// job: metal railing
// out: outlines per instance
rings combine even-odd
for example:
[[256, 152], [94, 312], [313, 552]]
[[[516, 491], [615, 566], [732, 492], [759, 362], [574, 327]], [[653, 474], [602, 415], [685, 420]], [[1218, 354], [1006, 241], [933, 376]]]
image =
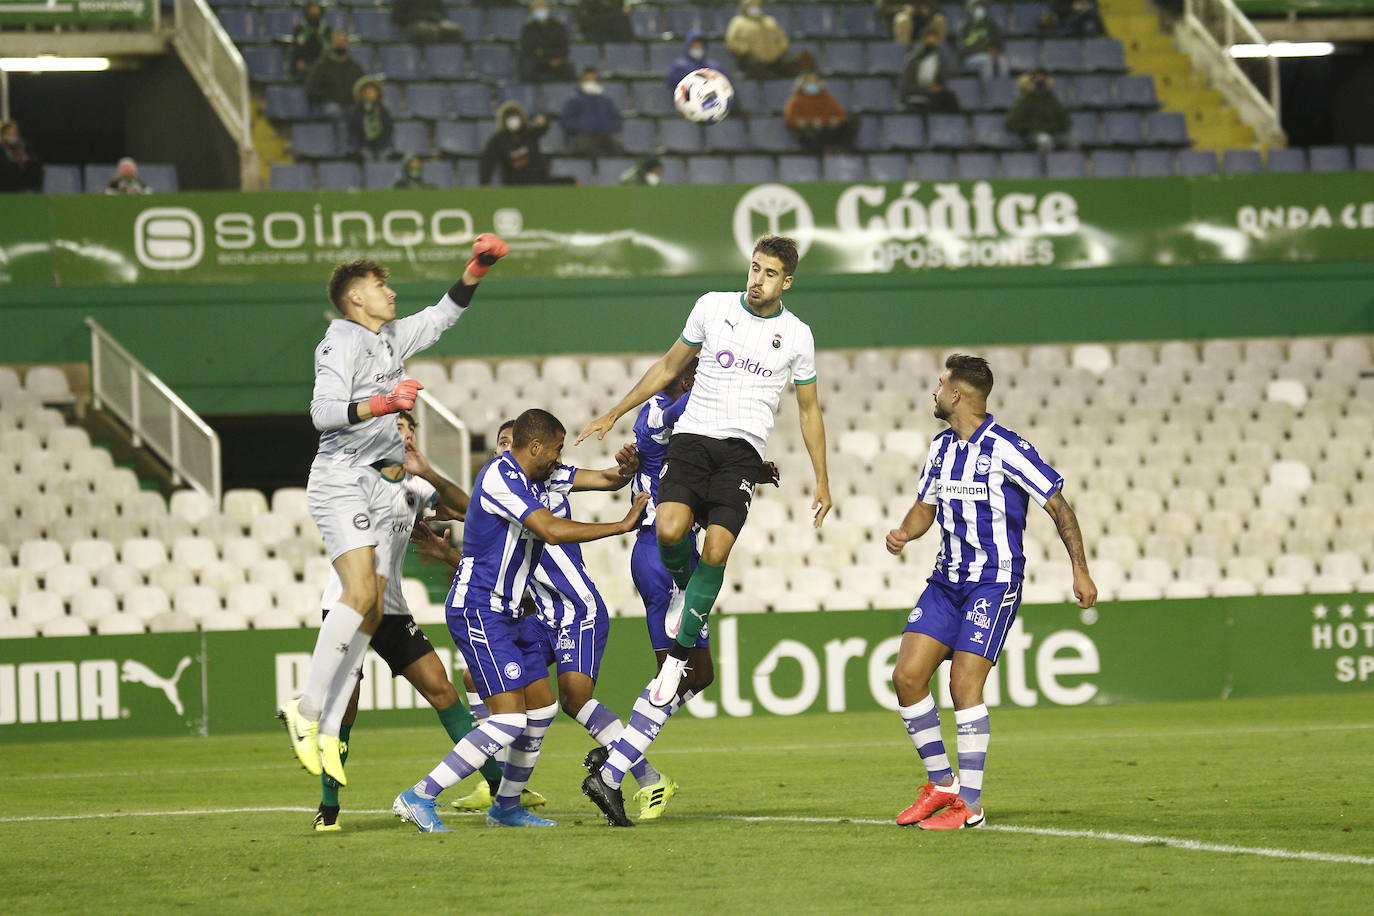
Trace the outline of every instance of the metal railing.
[[1236, 109], [1242, 121], [1254, 130], [1260, 143], [1267, 146], [1283, 146], [1288, 141], [1280, 125], [1281, 100], [1277, 60], [1271, 56], [1238, 60], [1230, 55], [1230, 47], [1239, 44], [1267, 45], [1266, 40], [1232, 0], [1185, 0], [1184, 13], [1176, 28], [1180, 46], [1192, 59], [1195, 64]]
[[128, 426], [135, 445], [149, 448], [168, 465], [177, 484], [184, 482], [213, 499], [216, 506], [220, 505], [222, 493], [221, 443], [214, 430], [92, 318], [88, 317], [85, 322], [91, 331], [91, 387], [95, 408], [107, 410]]
[[176, 29], [172, 44], [238, 147], [240, 162], [241, 188], [256, 189], [260, 183], [253, 133], [252, 112], [246, 66], [241, 54], [205, 0], [175, 0]]
[[426, 391], [421, 390], [412, 411], [418, 425], [416, 432], [417, 445], [434, 469], [467, 490], [472, 488], [471, 436], [467, 425]]

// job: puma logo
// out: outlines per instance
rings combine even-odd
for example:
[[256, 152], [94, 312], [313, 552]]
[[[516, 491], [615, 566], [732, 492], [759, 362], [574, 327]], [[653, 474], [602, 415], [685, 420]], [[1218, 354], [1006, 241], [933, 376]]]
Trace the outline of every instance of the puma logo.
[[736, 322], [732, 321], [728, 319], [723, 319], [724, 323], [733, 330], [736, 328]]
[[162, 691], [178, 715], [184, 715], [185, 709], [178, 692], [178, 682], [184, 671], [192, 662], [191, 657], [183, 657], [179, 662], [173, 674], [168, 678], [163, 678], [142, 663], [131, 659], [123, 662], [121, 668], [121, 681], [141, 684]]

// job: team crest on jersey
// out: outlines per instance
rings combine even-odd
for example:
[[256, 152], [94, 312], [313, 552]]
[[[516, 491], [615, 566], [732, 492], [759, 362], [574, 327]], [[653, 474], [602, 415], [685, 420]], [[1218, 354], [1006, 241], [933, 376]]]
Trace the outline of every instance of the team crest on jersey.
[[518, 678], [521, 673], [521, 666], [515, 662], [510, 662], [505, 665], [503, 670], [506, 677], [513, 679]]
[[775, 349], [780, 349], [782, 345], [782, 341], [781, 334], [774, 334], [772, 341], [772, 347]]
[[933, 468], [937, 469], [941, 468], [943, 455], [938, 455], [932, 459], [931, 464]]
[[354, 516], [352, 520], [354, 527], [359, 530], [368, 530], [371, 524], [370, 520], [365, 514], [359, 513]]
[[979, 456], [975, 463], [976, 472], [980, 474], [986, 474], [991, 470], [992, 462], [988, 456]]
[[918, 606], [912, 610], [908, 616], [908, 623], [914, 623], [920, 620], [923, 614], [922, 608]]
[[991, 627], [991, 620], [987, 612], [991, 608], [989, 603], [985, 598], [980, 598], [975, 603], [973, 607], [966, 616], [966, 619], [977, 627], [987, 629]]

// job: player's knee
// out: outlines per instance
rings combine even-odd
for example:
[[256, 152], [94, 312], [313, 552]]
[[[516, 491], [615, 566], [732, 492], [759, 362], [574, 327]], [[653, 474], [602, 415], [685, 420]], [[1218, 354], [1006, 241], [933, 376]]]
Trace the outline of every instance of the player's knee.
[[906, 698], [910, 697], [912, 701], [920, 698], [929, 687], [915, 672], [899, 666], [893, 669], [892, 682], [899, 698], [905, 702], [909, 702]]
[[956, 673], [951, 675], [951, 683], [950, 692], [956, 708], [963, 709], [983, 704], [983, 683], [981, 679], [960, 676]]
[[446, 709], [458, 701], [459, 697], [457, 692], [453, 685], [445, 678], [440, 684], [426, 684], [421, 686], [420, 691], [428, 703], [436, 710]]

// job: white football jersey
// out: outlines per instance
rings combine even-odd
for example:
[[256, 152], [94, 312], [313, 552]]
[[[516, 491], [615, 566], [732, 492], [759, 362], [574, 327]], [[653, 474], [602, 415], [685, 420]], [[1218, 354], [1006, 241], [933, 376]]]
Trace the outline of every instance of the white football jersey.
[[718, 439], [737, 438], [746, 440], [763, 458], [782, 392], [789, 381], [798, 385], [811, 384], [816, 380], [814, 339], [810, 327], [785, 308], [767, 319], [754, 314], [744, 303], [744, 292], [709, 292], [697, 300], [680, 338], [689, 345], [701, 347], [699, 363], [690, 399], [674, 430]]
[[[411, 613], [404, 598], [401, 585], [402, 569], [412, 529], [423, 511], [433, 505], [436, 492], [434, 487], [422, 478], [408, 475], [404, 481], [391, 482], [383, 478], [384, 484], [394, 488], [390, 520], [384, 531], [384, 543], [379, 543], [377, 554], [387, 580], [383, 612], [388, 615], [406, 615]], [[342, 596], [342, 582], [331, 565], [321, 601], [321, 607], [327, 609]]]

